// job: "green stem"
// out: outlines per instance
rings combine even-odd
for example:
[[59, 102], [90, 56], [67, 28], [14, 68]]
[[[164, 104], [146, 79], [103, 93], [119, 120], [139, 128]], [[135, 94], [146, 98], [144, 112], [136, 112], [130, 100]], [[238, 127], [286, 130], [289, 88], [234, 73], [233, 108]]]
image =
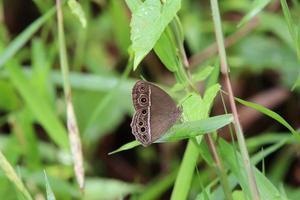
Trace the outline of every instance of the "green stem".
[[[171, 199], [186, 199], [187, 197], [190, 186], [194, 172], [194, 169], [197, 163], [199, 153], [196, 145], [199, 145], [193, 142], [193, 139], [190, 139], [184, 155], [174, 187], [172, 194]], [[192, 77], [189, 71], [189, 64], [183, 44], [183, 36], [181, 26], [177, 17], [171, 23], [171, 28], [175, 36], [176, 43], [179, 49], [180, 58], [182, 64], [183, 62], [184, 67], [181, 65], [178, 72], [179, 73], [183, 74], [187, 81], [190, 85], [192, 90], [198, 93], [197, 88], [193, 85]], [[206, 134], [204, 137], [210, 149], [210, 151], [214, 159], [217, 173], [220, 177], [221, 182], [225, 195], [228, 200], [232, 200], [231, 190], [230, 190], [226, 172], [223, 166], [216, 147], [210, 135]]]
[[220, 14], [219, 10], [218, 1], [216, 0], [211, 0], [211, 6], [215, 31], [216, 38], [217, 42], [219, 55], [221, 63], [221, 71], [225, 79], [225, 83], [227, 87], [229, 96], [229, 100], [234, 119], [234, 126], [238, 141], [239, 146], [243, 159], [244, 168], [245, 168], [250, 189], [251, 193], [251, 199], [258, 200], [260, 199], [259, 192], [256, 183], [252, 167], [250, 160], [243, 133], [241, 125], [239, 120], [236, 106], [229, 76], [228, 71], [228, 67], [226, 53], [224, 45], [223, 33], [222, 30]]

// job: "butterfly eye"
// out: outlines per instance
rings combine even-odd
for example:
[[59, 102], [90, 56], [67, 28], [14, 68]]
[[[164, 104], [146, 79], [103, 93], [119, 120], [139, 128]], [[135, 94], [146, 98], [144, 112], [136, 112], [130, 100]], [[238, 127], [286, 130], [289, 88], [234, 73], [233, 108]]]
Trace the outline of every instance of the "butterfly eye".
[[147, 101], [146, 98], [142, 98], [141, 101], [141, 102], [145, 103]]
[[139, 90], [140, 92], [144, 93], [146, 88], [145, 87], [144, 85], [140, 85]]
[[141, 132], [145, 132], [145, 128], [143, 126], [141, 129]]
[[142, 110], [142, 114], [146, 114], [147, 111], [146, 110]]

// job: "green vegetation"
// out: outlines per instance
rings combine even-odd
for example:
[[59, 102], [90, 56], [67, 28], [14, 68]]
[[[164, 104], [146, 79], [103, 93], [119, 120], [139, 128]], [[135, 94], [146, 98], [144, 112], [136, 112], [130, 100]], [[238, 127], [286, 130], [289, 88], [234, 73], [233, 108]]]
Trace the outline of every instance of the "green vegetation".
[[[296, 200], [300, 198], [300, 190], [296, 187], [300, 184], [298, 158], [300, 138], [298, 129], [299, 124], [300, 50], [300, 3], [295, 0], [253, 0], [204, 1], [188, 0], [94, 0], [90, 1], [62, 0], [36, 0], [32, 1], [0, 1], [0, 198], [11, 200], [31, 199], [64, 200], [78, 199], [91, 200], [135, 199], [142, 200], [173, 199], [219, 200], [223, 199], [236, 200]], [[144, 79], [158, 84], [174, 98], [183, 111], [181, 119], [160, 138], [148, 147], [142, 147], [131, 134], [130, 123], [134, 112], [131, 96], [132, 87], [137, 79]]]

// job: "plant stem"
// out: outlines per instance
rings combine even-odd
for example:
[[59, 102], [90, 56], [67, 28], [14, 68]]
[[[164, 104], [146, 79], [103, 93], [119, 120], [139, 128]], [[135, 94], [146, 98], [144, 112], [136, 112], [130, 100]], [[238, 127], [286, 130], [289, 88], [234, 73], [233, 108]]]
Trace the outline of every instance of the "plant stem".
[[79, 131], [72, 101], [71, 87], [69, 77], [69, 68], [66, 49], [64, 30], [63, 23], [63, 16], [61, 6], [61, 0], [56, 0], [57, 15], [58, 31], [59, 48], [60, 60], [60, 64], [61, 70], [63, 77], [63, 84], [65, 99], [67, 107], [66, 106], [67, 114], [67, 123], [70, 146], [72, 155], [75, 174], [78, 184], [82, 192], [84, 189], [84, 184], [85, 182], [83, 162], [82, 148]]
[[239, 146], [243, 159], [243, 163], [245, 168], [252, 197], [250, 199], [259, 200], [260, 198], [259, 193], [253, 172], [252, 166], [250, 160], [243, 133], [239, 119], [233, 93], [229, 76], [229, 71], [224, 44], [223, 34], [222, 30], [220, 14], [217, 0], [211, 0], [211, 6], [214, 25], [215, 29], [215, 33], [217, 42], [219, 55], [221, 63], [221, 72], [224, 77], [229, 96], [229, 100], [231, 109], [234, 119], [234, 126], [238, 141]]
[[[193, 141], [193, 139], [190, 139], [187, 146], [179, 171], [178, 176], [177, 176], [171, 198], [172, 200], [177, 199], [186, 199], [188, 194], [188, 190], [191, 182], [194, 169], [197, 163], [199, 153], [196, 145]], [[217, 173], [220, 177], [221, 183], [227, 200], [232, 200], [232, 196], [229, 187], [226, 171], [225, 171], [213, 140], [209, 134], [205, 134], [204, 137], [206, 141], [212, 155], [214, 159], [217, 171]], [[187, 57], [183, 44], [183, 36], [180, 37], [180, 25], [179, 21], [172, 20], [171, 26], [173, 29], [173, 33], [175, 34], [176, 42], [179, 47], [179, 51], [182, 64], [184, 65], [180, 68], [182, 74], [183, 72], [188, 79], [188, 81], [191, 85], [191, 89], [198, 93], [198, 91], [192, 81], [192, 77], [189, 71], [190, 66]]]

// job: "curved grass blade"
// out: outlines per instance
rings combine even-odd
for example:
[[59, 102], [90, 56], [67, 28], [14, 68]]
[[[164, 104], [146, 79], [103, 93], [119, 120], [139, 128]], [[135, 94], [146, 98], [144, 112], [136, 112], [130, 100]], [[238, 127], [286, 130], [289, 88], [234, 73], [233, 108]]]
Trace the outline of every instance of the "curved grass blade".
[[243, 100], [239, 98], [235, 97], [236, 101], [237, 101], [242, 104], [248, 107], [250, 107], [272, 118], [287, 128], [295, 137], [300, 143], [300, 136], [298, 132], [283, 118], [280, 115], [273, 111], [265, 107], [258, 104]]
[[238, 27], [240, 27], [246, 23], [248, 22], [263, 9], [272, 1], [270, 0], [255, 0], [252, 5], [252, 7], [250, 11], [244, 16], [240, 22], [239, 21]]

